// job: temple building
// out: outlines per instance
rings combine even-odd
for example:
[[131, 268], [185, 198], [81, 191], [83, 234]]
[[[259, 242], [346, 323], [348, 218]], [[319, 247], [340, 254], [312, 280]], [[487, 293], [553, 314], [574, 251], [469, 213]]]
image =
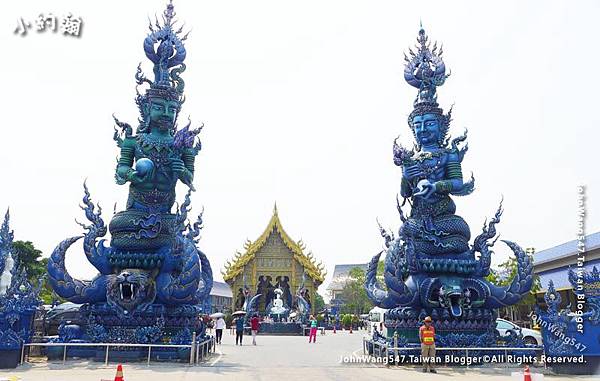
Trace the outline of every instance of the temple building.
[[295, 308], [297, 304], [296, 292], [303, 286], [305, 298], [311, 306], [311, 313], [316, 313], [313, 301], [317, 292], [318, 287], [323, 283], [326, 273], [321, 262], [317, 263], [311, 252], [305, 253], [306, 246], [301, 241], [295, 241], [286, 233], [278, 216], [277, 206], [275, 205], [272, 216], [264, 232], [253, 243], [248, 239], [244, 246], [244, 253], [238, 251], [232, 260], [227, 262], [222, 273], [224, 281], [231, 287], [233, 295], [232, 310], [242, 309], [247, 298], [261, 293], [256, 309], [263, 315], [271, 302], [276, 296], [275, 290], [279, 288], [283, 293], [281, 297], [288, 308]]
[[355, 268], [358, 268], [366, 272], [368, 267], [368, 262], [363, 264], [339, 264], [335, 266], [332, 279], [327, 289], [330, 299], [329, 303], [331, 312], [333, 315], [337, 315], [346, 302], [343, 297], [343, 290], [347, 282], [351, 279], [349, 275], [350, 271]]
[[[568, 271], [570, 267], [573, 271], [577, 271], [578, 258], [580, 254], [577, 240], [572, 240], [538, 252], [534, 253], [534, 273], [540, 277], [541, 289], [537, 292], [538, 305], [545, 307], [545, 302], [543, 297], [551, 280], [553, 281], [556, 291], [561, 295], [562, 303], [561, 308], [565, 308], [569, 305], [576, 306], [576, 296], [573, 292], [573, 288], [569, 281]], [[591, 272], [594, 266], [600, 270], [600, 231], [586, 236], [585, 241], [584, 266], [587, 271]]]
[[232, 303], [232, 292], [228, 284], [221, 282], [214, 281], [213, 286], [210, 293], [211, 303], [211, 313], [221, 312], [223, 313], [234, 312], [231, 311]]

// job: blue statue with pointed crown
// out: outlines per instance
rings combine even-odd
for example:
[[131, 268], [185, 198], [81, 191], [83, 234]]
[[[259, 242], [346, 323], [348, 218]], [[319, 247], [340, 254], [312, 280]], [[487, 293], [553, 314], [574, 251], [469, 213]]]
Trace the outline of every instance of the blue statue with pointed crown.
[[37, 285], [33, 285], [28, 281], [26, 270], [19, 260], [18, 256], [13, 247], [14, 232], [9, 228], [9, 212], [7, 211], [3, 222], [0, 228], [0, 368], [12, 368], [16, 367], [20, 359], [22, 345], [31, 341], [33, 334], [33, 321], [37, 308], [42, 304], [39, 295], [42, 284], [41, 280]]
[[[425, 316], [431, 316], [436, 330], [438, 344], [449, 346], [487, 346], [495, 343], [495, 329], [496, 309], [516, 303], [529, 292], [532, 285], [532, 260], [515, 242], [504, 241], [518, 258], [518, 272], [510, 285], [502, 288], [484, 279], [490, 272], [492, 249], [496, 239], [496, 226], [502, 213], [501, 205], [494, 217], [484, 226], [481, 234], [470, 244], [471, 233], [468, 225], [456, 212], [452, 196], [466, 196], [474, 190], [474, 178], [464, 181], [462, 163], [467, 150], [466, 133], [451, 140], [448, 134], [452, 112], [444, 113], [437, 103], [437, 88], [443, 85], [448, 76], [442, 56], [442, 48], [429, 42], [425, 32], [421, 27], [417, 40], [416, 51], [410, 50], [406, 60], [404, 79], [419, 91], [407, 121], [415, 140], [414, 149], [408, 149], [395, 142], [393, 148], [394, 163], [402, 168], [400, 194], [404, 200], [401, 206], [398, 200], [398, 209], [402, 223], [397, 236], [379, 227], [385, 242], [385, 289], [377, 281], [377, 265], [382, 252], [374, 256], [368, 268], [365, 285], [368, 295], [376, 305], [390, 310], [386, 313], [386, 325], [410, 343], [418, 343], [418, 329]], [[412, 206], [407, 217], [402, 208], [407, 202]]]
[[[202, 213], [192, 225], [187, 219], [193, 190], [194, 160], [202, 146], [197, 138], [201, 128], [191, 130], [189, 122], [184, 128], [177, 129], [177, 118], [184, 102], [184, 82], [180, 75], [185, 69], [186, 50], [184, 44], [188, 34], [182, 36], [182, 28], [176, 28], [174, 6], [170, 2], [163, 14], [162, 24], [157, 20], [149, 25], [150, 32], [143, 42], [144, 52], [153, 65], [154, 81], [145, 77], [139, 64], [135, 77], [138, 85], [150, 85], [143, 95], [138, 91], [135, 100], [140, 112], [139, 124], [134, 134], [132, 126], [115, 118], [116, 126], [114, 138], [120, 150], [115, 176], [117, 184], [129, 184], [129, 193], [125, 210], [115, 213], [107, 228], [101, 216], [101, 208], [92, 202], [88, 188], [84, 183], [83, 209], [90, 224], [80, 224], [86, 231], [84, 235], [68, 238], [60, 243], [51, 255], [48, 265], [50, 283], [58, 295], [75, 303], [82, 303], [81, 316], [85, 324], [84, 339], [92, 341], [159, 343], [189, 343], [193, 332], [203, 336], [205, 328], [198, 314], [210, 312], [209, 294], [213, 282], [211, 266], [206, 256], [196, 245], [202, 225]], [[70, 276], [65, 266], [65, 255], [68, 248], [81, 237], [86, 258], [100, 274], [91, 281], [81, 281]], [[176, 198], [175, 186], [180, 181], [189, 187], [184, 202], [173, 211]], [[111, 234], [110, 246], [106, 246], [104, 238], [108, 229]]]

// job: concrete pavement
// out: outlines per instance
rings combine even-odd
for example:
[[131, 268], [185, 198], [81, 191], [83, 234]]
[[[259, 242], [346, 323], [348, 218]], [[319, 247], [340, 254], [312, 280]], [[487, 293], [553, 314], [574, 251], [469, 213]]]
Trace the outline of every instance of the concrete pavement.
[[[440, 367], [437, 374], [423, 374], [418, 366], [385, 367], [385, 365], [361, 362], [353, 363], [345, 363], [350, 357], [362, 359], [362, 331], [355, 331], [352, 335], [345, 331], [338, 331], [337, 335], [329, 331], [326, 335], [317, 335], [317, 344], [308, 344], [308, 337], [258, 336], [256, 346], [251, 345], [251, 337], [244, 336], [244, 346], [235, 346], [235, 337], [225, 331], [222, 345], [217, 345], [217, 353], [201, 366], [190, 366], [183, 364], [164, 364], [154, 363], [147, 367], [145, 363], [124, 364], [124, 380], [129, 381], [154, 381], [162, 380], [177, 381], [208, 380], [263, 381], [274, 380], [281, 381], [304, 380], [421, 380], [483, 380], [488, 381], [511, 380], [511, 370], [503, 368], [448, 368]], [[48, 363], [44, 361], [26, 364], [12, 371], [0, 371], [0, 378], [17, 377], [23, 381], [86, 381], [113, 380], [117, 364], [110, 364], [107, 368], [102, 363], [70, 361], [65, 365], [61, 363]], [[553, 381], [580, 380], [600, 380], [599, 378], [579, 376], [560, 377], [546, 374], [544, 379]], [[533, 369], [534, 374], [540, 370]]]

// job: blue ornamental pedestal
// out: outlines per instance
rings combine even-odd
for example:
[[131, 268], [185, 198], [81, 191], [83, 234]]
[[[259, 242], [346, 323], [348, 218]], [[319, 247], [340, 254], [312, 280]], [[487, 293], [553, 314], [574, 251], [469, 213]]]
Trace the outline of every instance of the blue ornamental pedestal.
[[293, 336], [299, 336], [303, 335], [303, 324], [298, 322], [275, 322], [269, 323], [261, 322], [260, 326], [259, 331], [261, 335], [270, 335]]

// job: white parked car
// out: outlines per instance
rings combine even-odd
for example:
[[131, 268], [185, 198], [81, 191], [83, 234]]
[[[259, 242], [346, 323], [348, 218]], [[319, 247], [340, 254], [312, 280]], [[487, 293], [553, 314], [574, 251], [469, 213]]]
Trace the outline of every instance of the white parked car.
[[527, 344], [542, 345], [542, 336], [540, 332], [535, 330], [521, 327], [507, 320], [498, 318], [496, 321], [496, 328], [501, 336], [505, 336], [509, 330], [513, 330], [517, 335], [519, 332], [523, 335], [523, 339], [526, 345]]

